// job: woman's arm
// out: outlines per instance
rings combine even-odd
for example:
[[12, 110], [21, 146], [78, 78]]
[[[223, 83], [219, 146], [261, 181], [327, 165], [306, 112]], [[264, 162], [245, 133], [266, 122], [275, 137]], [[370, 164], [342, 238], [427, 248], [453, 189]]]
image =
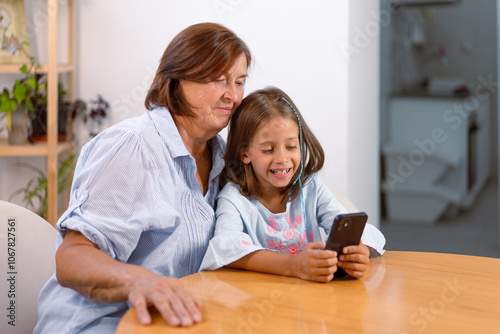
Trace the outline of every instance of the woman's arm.
[[336, 252], [328, 250], [324, 250], [324, 245], [321, 241], [318, 241], [307, 244], [299, 254], [284, 254], [266, 250], [259, 250], [249, 254], [229, 264], [225, 267], [242, 269], [294, 277], [317, 282], [327, 282], [333, 279], [333, 275], [337, 269], [337, 261]]
[[77, 231], [68, 230], [63, 241], [56, 254], [56, 275], [60, 284], [65, 287], [72, 288], [86, 298], [96, 301], [107, 303], [129, 301], [136, 309], [139, 320], [142, 324], [151, 324], [151, 317], [148, 311], [148, 305], [154, 305], [168, 324], [172, 326], [188, 326], [201, 321], [200, 303], [186, 290], [178, 279], [158, 275], [138, 266], [117, 261], [103, 252], [93, 243]]

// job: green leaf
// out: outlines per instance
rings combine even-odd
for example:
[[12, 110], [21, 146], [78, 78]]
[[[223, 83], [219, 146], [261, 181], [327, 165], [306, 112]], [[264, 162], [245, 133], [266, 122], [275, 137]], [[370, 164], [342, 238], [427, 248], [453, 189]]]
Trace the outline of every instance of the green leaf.
[[29, 72], [26, 64], [23, 64], [19, 70], [24, 74], [27, 75], [29, 75]]
[[13, 95], [17, 102], [18, 103], [23, 103], [21, 102], [25, 99], [27, 91], [27, 87], [23, 85], [22, 84], [19, 79], [17, 79], [15, 85], [13, 92]]
[[10, 97], [4, 93], [5, 94], [2, 94], [0, 105], [0, 112], [8, 112], [16, 109], [17, 108], [17, 104], [15, 100], [10, 99]]
[[25, 80], [25, 83], [27, 86], [32, 88], [35, 89], [37, 84], [36, 79], [34, 77], [30, 77]]
[[1, 96], [0, 103], [0, 112], [5, 112], [10, 111], [10, 100], [9, 96], [5, 94], [5, 90], [4, 92]]
[[35, 111], [34, 108], [32, 101], [29, 99], [27, 99], [27, 100], [24, 104], [26, 108], [27, 108], [29, 112], [33, 112]]

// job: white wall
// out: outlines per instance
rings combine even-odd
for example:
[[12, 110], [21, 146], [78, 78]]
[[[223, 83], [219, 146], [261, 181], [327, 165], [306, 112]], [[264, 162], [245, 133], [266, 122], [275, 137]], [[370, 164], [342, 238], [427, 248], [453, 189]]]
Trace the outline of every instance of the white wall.
[[379, 15], [379, 1], [350, 0], [349, 13], [349, 41], [351, 46], [356, 47], [357, 52], [351, 54], [349, 65], [348, 106], [346, 111], [348, 132], [346, 146], [348, 150], [347, 159], [347, 194], [356, 204], [360, 210], [366, 211], [370, 217], [376, 217], [377, 221], [371, 220], [371, 223], [379, 224], [380, 210], [379, 179], [380, 172], [379, 157], [379, 77], [380, 31], [384, 24]]
[[255, 61], [245, 88], [247, 93], [268, 85], [278, 86], [291, 96], [324, 147], [327, 157], [321, 176], [330, 185], [347, 194], [361, 210], [367, 211], [373, 224], [378, 225], [378, 123], [377, 119], [378, 93], [378, 33], [371, 36], [368, 44], [355, 54], [346, 53], [346, 46], [356, 46], [356, 34], [349, 32], [356, 28], [364, 30], [368, 22], [374, 21], [371, 11], [378, 11], [378, 0], [349, 0], [329, 1], [277, 0], [273, 1], [215, 0], [211, 1], [193, 0], [177, 1], [88, 0], [76, 1], [77, 19], [77, 96], [87, 100], [100, 94], [112, 104], [111, 123], [144, 113], [143, 101], [163, 51], [174, 35], [190, 24], [206, 21], [222, 23], [237, 33], [250, 47]]

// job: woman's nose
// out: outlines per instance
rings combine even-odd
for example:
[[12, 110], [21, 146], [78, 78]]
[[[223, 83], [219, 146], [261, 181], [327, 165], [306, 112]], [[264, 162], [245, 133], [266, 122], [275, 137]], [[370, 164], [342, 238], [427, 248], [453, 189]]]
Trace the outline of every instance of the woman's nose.
[[224, 91], [223, 97], [232, 101], [233, 102], [238, 102], [238, 101], [240, 98], [235, 84], [229, 83], [228, 83], [225, 88], [225, 93]]

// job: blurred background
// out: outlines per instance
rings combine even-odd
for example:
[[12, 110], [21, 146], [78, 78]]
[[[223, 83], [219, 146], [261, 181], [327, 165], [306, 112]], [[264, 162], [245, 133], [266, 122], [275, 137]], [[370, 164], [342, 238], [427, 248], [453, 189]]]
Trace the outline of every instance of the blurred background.
[[391, 16], [391, 22], [381, 29], [381, 82], [380, 119], [381, 133], [381, 228], [389, 239], [388, 246], [397, 249], [459, 253], [498, 257], [498, 191], [497, 49], [498, 39], [496, 0], [472, 1], [465, 0], [435, 1], [381, 1], [381, 16], [389, 8], [399, 13]]

